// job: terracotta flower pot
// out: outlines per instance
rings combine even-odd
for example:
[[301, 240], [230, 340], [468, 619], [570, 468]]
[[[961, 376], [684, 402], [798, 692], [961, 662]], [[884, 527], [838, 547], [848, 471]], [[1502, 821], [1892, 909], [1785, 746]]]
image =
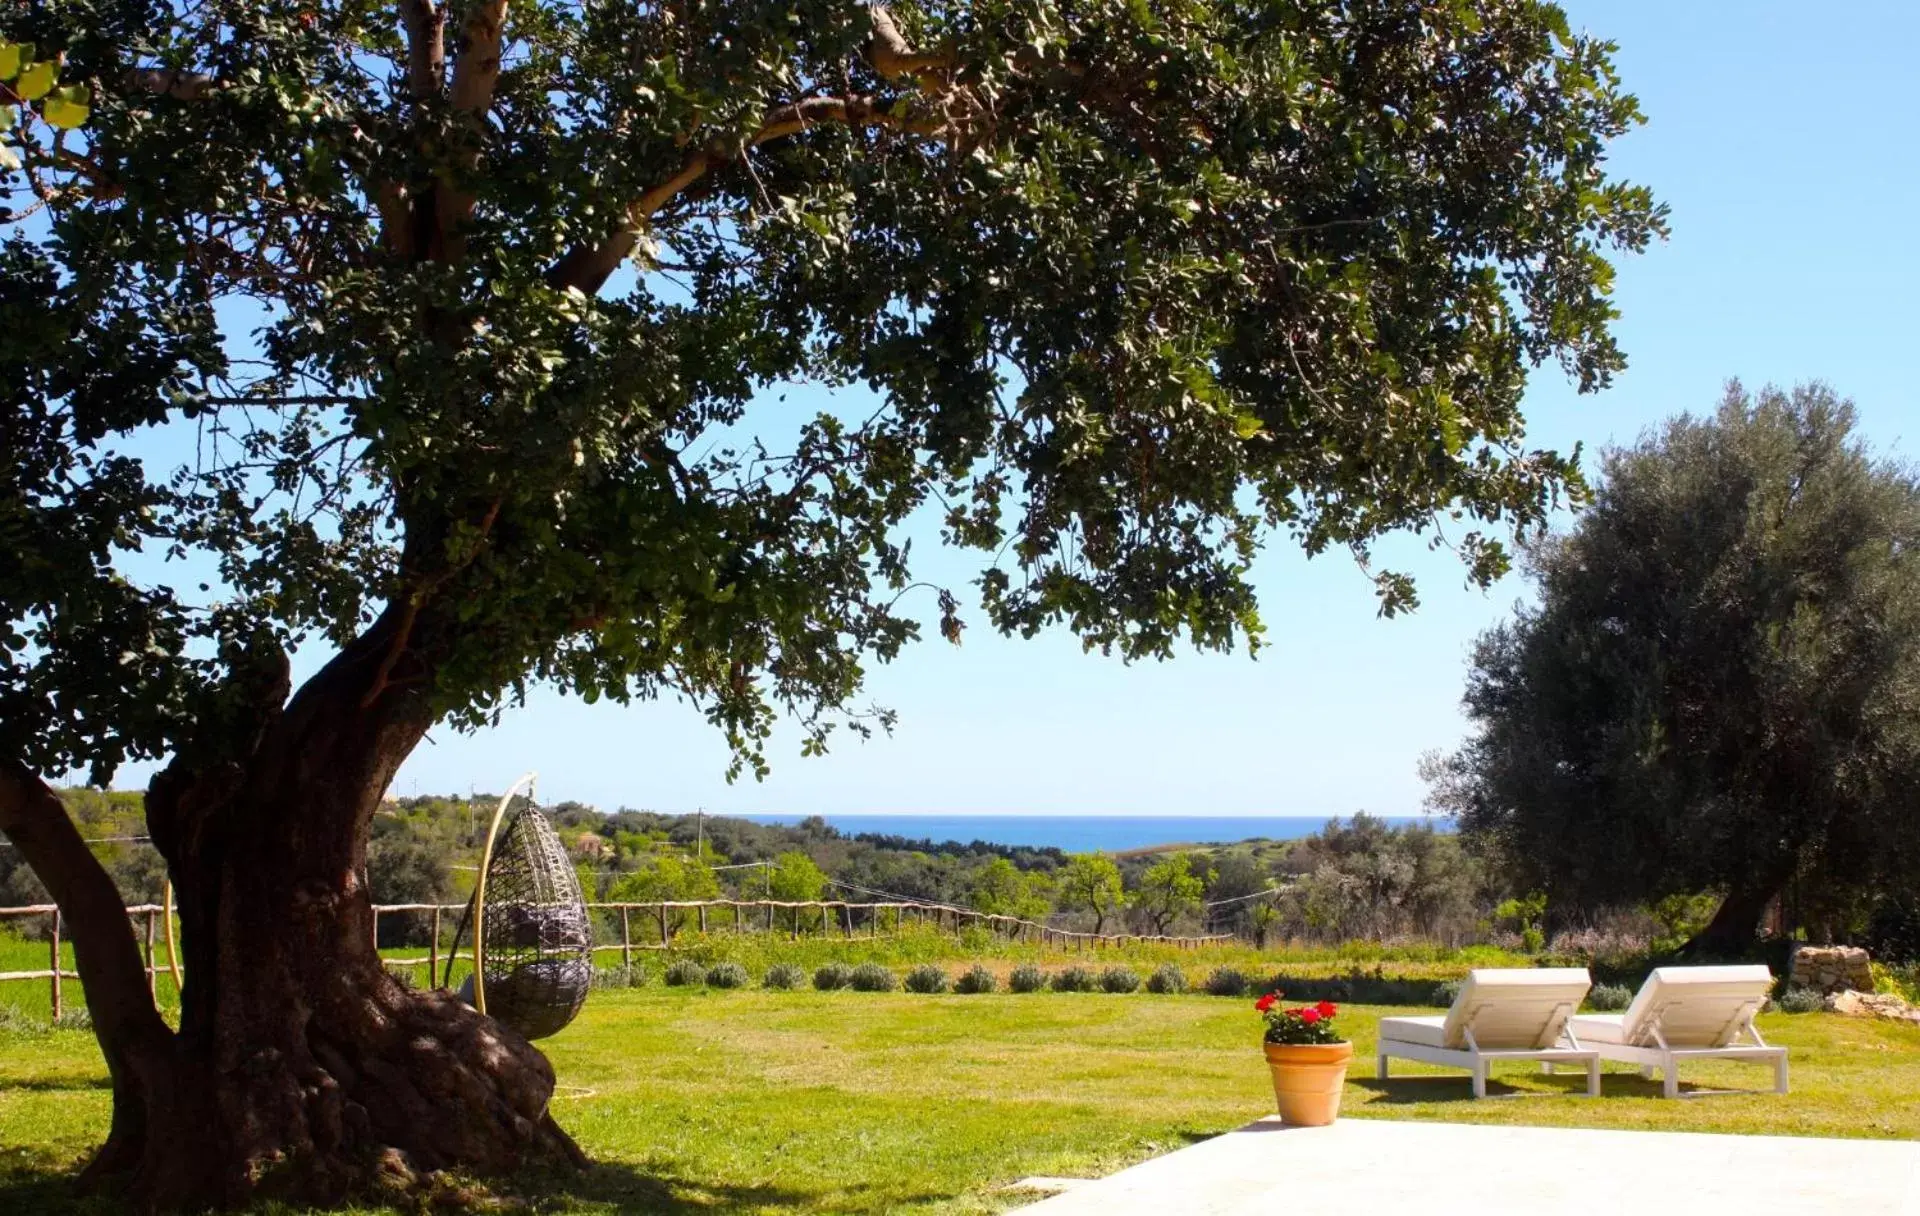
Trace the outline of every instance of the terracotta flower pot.
[[1271, 1073], [1279, 1114], [1285, 1123], [1303, 1126], [1323, 1126], [1334, 1122], [1338, 1114], [1346, 1073], [1354, 1049], [1349, 1041], [1329, 1044], [1284, 1045], [1269, 1043], [1263, 1045]]

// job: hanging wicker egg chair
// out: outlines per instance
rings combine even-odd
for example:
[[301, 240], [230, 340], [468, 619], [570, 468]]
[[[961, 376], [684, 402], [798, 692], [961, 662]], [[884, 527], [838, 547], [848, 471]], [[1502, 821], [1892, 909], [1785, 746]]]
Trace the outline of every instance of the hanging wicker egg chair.
[[[531, 774], [509, 790], [494, 818], [482, 856], [480, 876], [468, 917], [474, 924], [473, 971], [460, 992], [461, 999], [530, 1040], [547, 1037], [566, 1027], [581, 1010], [592, 982], [592, 927], [572, 863], [552, 825], [533, 803]], [[528, 798], [501, 830], [500, 821], [521, 784], [528, 786]]]

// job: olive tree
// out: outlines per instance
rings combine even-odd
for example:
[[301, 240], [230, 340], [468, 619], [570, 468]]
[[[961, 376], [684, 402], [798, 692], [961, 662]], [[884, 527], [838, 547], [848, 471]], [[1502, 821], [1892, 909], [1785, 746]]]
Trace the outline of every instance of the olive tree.
[[[1361, 558], [1383, 533], [1440, 526], [1479, 583], [1507, 567], [1502, 541], [1580, 489], [1569, 458], [1527, 447], [1519, 402], [1529, 368], [1554, 359], [1586, 390], [1616, 371], [1608, 256], [1644, 246], [1665, 222], [1647, 192], [1606, 175], [1606, 145], [1638, 120], [1599, 42], [1536, 0], [1138, 3], [561, 0], [67, 0], [0, 7], [0, 37], [59, 61], [85, 130], [20, 137], [0, 273], [0, 562], [0, 822], [65, 912], [114, 1088], [114, 1125], [90, 1172], [164, 1206], [282, 1194], [306, 1202], [445, 1166], [485, 1172], [576, 1152], [548, 1109], [553, 1073], [535, 1049], [446, 994], [403, 990], [378, 965], [364, 880], [369, 823], [388, 780], [431, 727], [476, 728], [538, 684], [604, 700], [684, 697], [726, 735], [740, 771], [762, 772], [772, 723], [798, 721], [807, 751], [889, 720], [859, 700], [864, 673], [932, 627], [956, 641], [969, 617], [1018, 636], [1057, 626], [1130, 659], [1260, 640], [1247, 565], [1267, 538]], [[154, 1011], [118, 895], [64, 817], [47, 781], [159, 758], [145, 810], [180, 899], [187, 980], [177, 1029]], [[980, 555], [977, 580], [918, 592], [910, 529]], [[808, 417], [778, 394], [797, 381], [858, 389]], [[1382, 611], [1412, 607], [1411, 582], [1376, 569]], [[294, 688], [288, 652], [327, 656]]]
[[1750, 393], [1735, 384], [1711, 416], [1681, 416], [1632, 446], [1608, 454], [1594, 504], [1570, 531], [1539, 544], [1530, 556], [1540, 600], [1478, 640], [1464, 702], [1476, 731], [1455, 755], [1427, 760], [1435, 804], [1453, 812], [1517, 890], [1540, 890], [1557, 916], [1714, 891], [1719, 908], [1688, 945], [1718, 955], [1750, 946], [1768, 904], [1794, 886], [1790, 928], [1830, 929], [1864, 917], [1875, 896], [1904, 890], [1920, 854], [1920, 720], [1920, 480], [1910, 468], [1874, 455], [1856, 435], [1854, 408], [1823, 385]]

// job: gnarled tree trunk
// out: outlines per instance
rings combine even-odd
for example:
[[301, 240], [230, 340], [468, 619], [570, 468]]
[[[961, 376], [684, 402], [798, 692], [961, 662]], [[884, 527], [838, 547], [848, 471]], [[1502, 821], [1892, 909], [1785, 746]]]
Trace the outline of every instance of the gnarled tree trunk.
[[9, 808], [38, 797], [42, 806], [0, 816], [0, 826], [41, 825], [28, 859], [53, 891], [72, 929], [88, 1000], [114, 1082], [114, 1120], [108, 1140], [89, 1169], [89, 1182], [127, 1186], [142, 1207], [229, 1205], [268, 1195], [319, 1203], [407, 1182], [418, 1172], [450, 1167], [499, 1174], [532, 1160], [581, 1158], [547, 1112], [554, 1076], [545, 1058], [511, 1030], [479, 1015], [447, 993], [408, 990], [386, 973], [375, 948], [364, 855], [370, 820], [391, 776], [433, 720], [424, 698], [387, 685], [397, 620], [390, 614], [310, 681], [281, 712], [285, 667], [261, 681], [252, 712], [229, 724], [243, 744], [213, 757], [184, 754], [152, 781], [147, 804], [150, 832], [167, 860], [177, 894], [186, 967], [180, 1029], [170, 1032], [152, 1006], [121, 899], [45, 786], [22, 770], [0, 784]]
[[1680, 952], [1684, 957], [1699, 958], [1731, 957], [1749, 953], [1758, 936], [1762, 918], [1771, 902], [1785, 886], [1786, 877], [1764, 879], [1738, 885], [1730, 890], [1706, 925], [1687, 942]]

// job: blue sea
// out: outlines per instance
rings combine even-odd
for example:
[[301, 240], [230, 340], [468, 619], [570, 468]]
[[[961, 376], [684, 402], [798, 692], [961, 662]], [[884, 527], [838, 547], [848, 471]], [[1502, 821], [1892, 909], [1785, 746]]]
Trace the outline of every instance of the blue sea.
[[[1116, 852], [1179, 843], [1225, 843], [1254, 838], [1295, 839], [1318, 833], [1333, 817], [1309, 816], [1270, 817], [1208, 816], [1111, 816], [830, 814], [821, 817], [844, 835], [881, 834], [943, 842], [971, 843], [976, 840], [1011, 846], [1056, 847], [1068, 852]], [[747, 814], [738, 817], [765, 824], [792, 825], [810, 817], [798, 814]], [[1442, 830], [1450, 829], [1450, 820], [1420, 816], [1381, 816], [1385, 822], [1395, 825], [1427, 822]]]

